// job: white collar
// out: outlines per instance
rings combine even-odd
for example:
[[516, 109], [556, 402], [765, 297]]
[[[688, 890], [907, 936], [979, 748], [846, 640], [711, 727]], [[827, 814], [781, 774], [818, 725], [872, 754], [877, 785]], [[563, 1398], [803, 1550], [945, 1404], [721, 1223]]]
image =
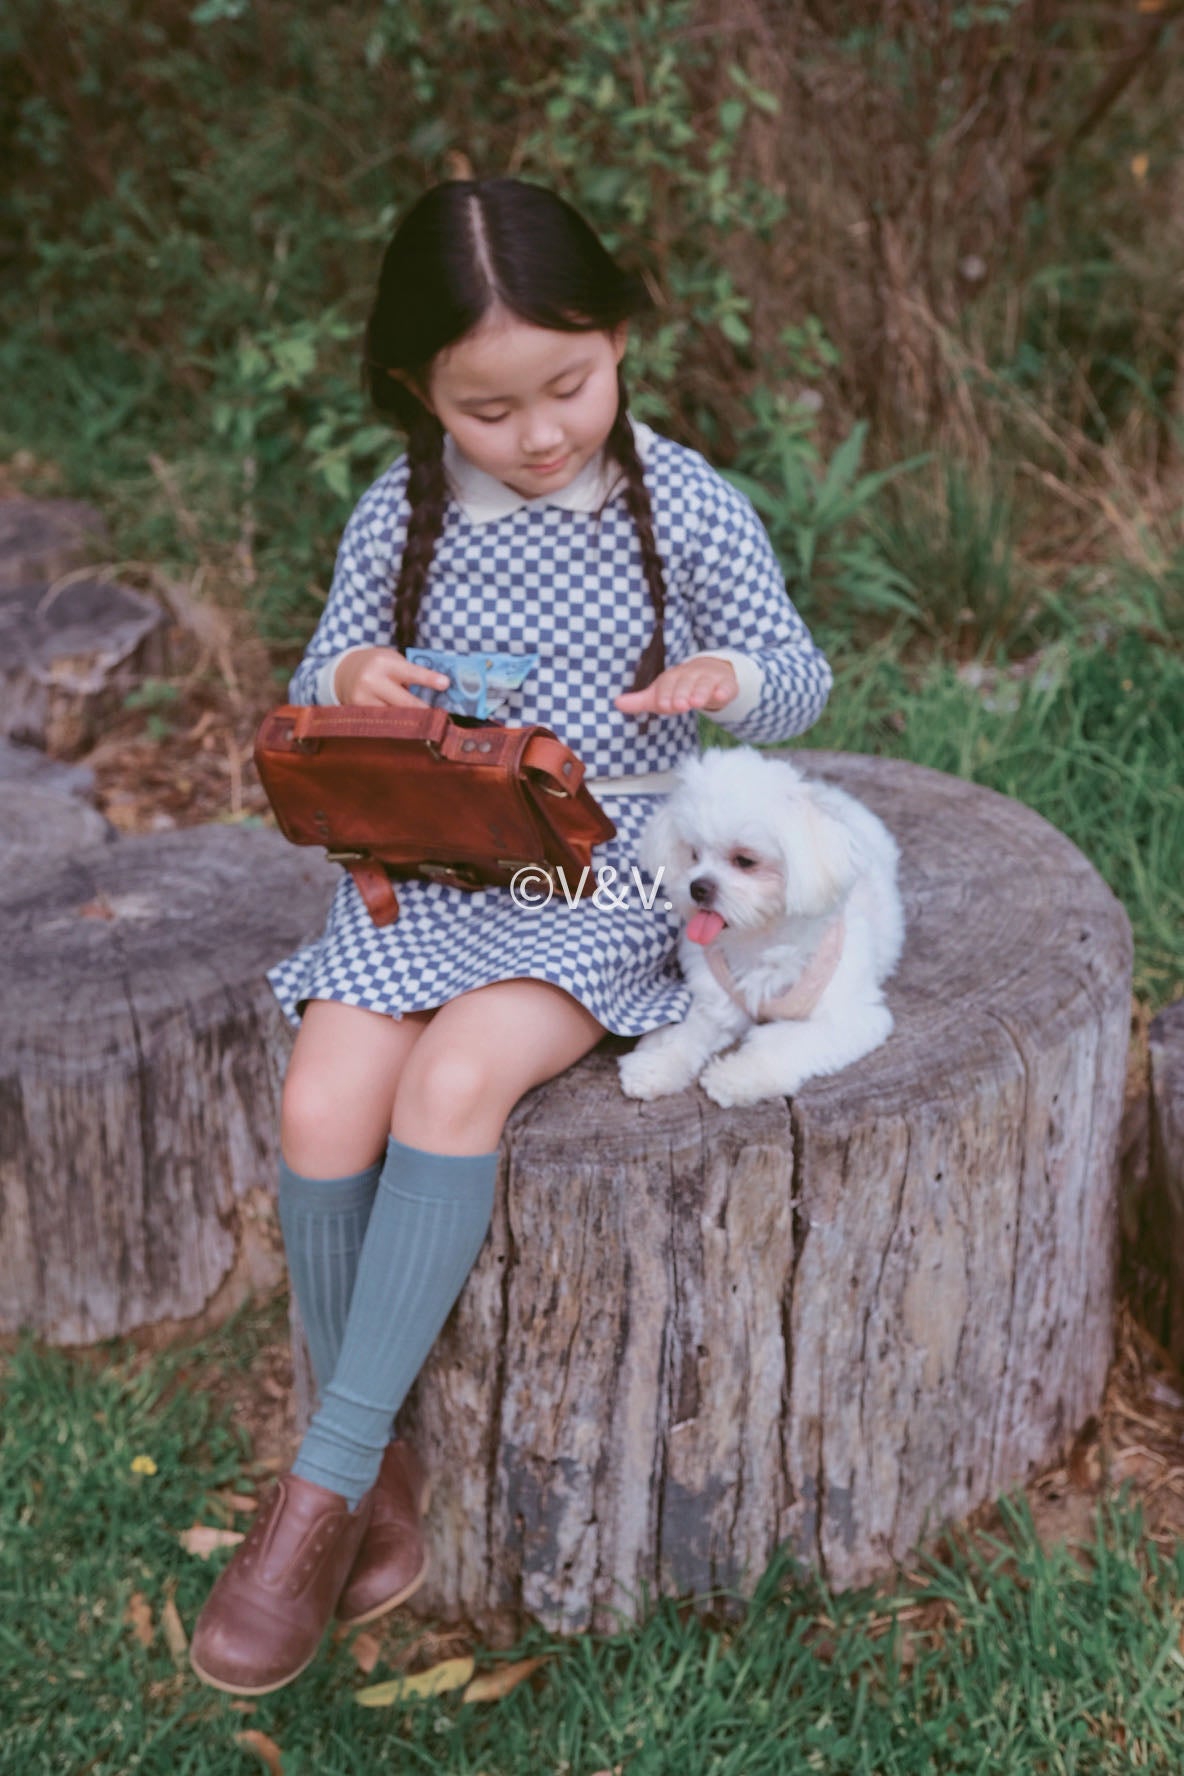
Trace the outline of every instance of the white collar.
[[[624, 478], [616, 462], [608, 459], [604, 450], [591, 459], [571, 482], [554, 492], [530, 499], [477, 467], [461, 452], [450, 434], [444, 433], [443, 459], [450, 490], [465, 516], [476, 525], [501, 518], [525, 507], [532, 509], [554, 506], [575, 512], [594, 513], [610, 498], [617, 498], [624, 490]], [[644, 464], [657, 436], [649, 426], [629, 418], [638, 454]]]

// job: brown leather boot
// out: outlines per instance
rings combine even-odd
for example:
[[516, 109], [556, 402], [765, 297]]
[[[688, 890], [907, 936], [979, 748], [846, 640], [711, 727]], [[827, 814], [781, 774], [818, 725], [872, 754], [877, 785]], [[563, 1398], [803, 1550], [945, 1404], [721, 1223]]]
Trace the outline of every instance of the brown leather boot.
[[305, 1669], [315, 1655], [371, 1519], [377, 1488], [371, 1488], [351, 1514], [342, 1495], [289, 1473], [278, 1481], [230, 1562], [217, 1579], [196, 1624], [190, 1648], [190, 1661], [198, 1677], [212, 1686], [239, 1695], [261, 1695], [285, 1685]]
[[401, 1438], [388, 1443], [376, 1487], [372, 1517], [348, 1580], [337, 1605], [336, 1616], [345, 1625], [354, 1626], [367, 1622], [398, 1606], [420, 1588], [426, 1576], [428, 1565], [422, 1522], [430, 1494], [430, 1483], [413, 1448]]

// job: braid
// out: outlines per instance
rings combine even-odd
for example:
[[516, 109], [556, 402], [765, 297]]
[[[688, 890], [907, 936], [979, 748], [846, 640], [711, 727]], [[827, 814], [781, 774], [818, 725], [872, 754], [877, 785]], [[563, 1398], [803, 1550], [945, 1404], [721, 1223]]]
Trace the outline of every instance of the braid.
[[655, 628], [638, 664], [631, 691], [645, 689], [665, 669], [664, 620], [666, 590], [661, 558], [654, 538], [652, 509], [643, 470], [627, 415], [627, 391], [622, 373], [618, 370], [619, 405], [616, 418], [606, 441], [607, 449], [620, 465], [626, 479], [625, 496], [627, 508], [636, 528], [642, 554], [643, 567], [655, 614]]
[[408, 426], [408, 457], [410, 469], [407, 491], [411, 511], [399, 574], [394, 593], [394, 643], [402, 652], [414, 644], [420, 603], [443, 522], [447, 493], [443, 459], [443, 428], [433, 415], [422, 407]]

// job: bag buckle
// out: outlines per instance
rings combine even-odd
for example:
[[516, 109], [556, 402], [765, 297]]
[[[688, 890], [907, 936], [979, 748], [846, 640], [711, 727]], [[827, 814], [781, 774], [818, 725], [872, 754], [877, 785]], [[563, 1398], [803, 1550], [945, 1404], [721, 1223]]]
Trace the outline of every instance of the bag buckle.
[[327, 860], [334, 863], [347, 864], [353, 862], [368, 861], [370, 853], [364, 851], [341, 849], [330, 849], [325, 852]]
[[447, 884], [462, 887], [478, 887], [482, 885], [476, 872], [470, 865], [448, 864], [424, 861], [416, 866], [419, 873], [433, 880], [441, 881]]
[[496, 861], [496, 867], [516, 873], [526, 867], [545, 875], [554, 887], [558, 879], [558, 870], [556, 865], [531, 859], [515, 859], [498, 857]]

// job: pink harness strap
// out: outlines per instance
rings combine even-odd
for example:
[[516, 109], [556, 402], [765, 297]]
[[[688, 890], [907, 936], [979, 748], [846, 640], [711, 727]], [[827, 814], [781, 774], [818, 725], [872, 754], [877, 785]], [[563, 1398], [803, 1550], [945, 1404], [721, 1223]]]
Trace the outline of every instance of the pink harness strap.
[[[826, 929], [816, 950], [796, 982], [782, 994], [760, 1003], [754, 1019], [758, 1023], [787, 1019], [800, 1020], [810, 1017], [833, 976], [841, 954], [845, 932], [844, 920], [840, 913]], [[715, 978], [740, 1008], [748, 1012], [747, 1004], [739, 992], [723, 954], [715, 944], [706, 948], [706, 959]]]

